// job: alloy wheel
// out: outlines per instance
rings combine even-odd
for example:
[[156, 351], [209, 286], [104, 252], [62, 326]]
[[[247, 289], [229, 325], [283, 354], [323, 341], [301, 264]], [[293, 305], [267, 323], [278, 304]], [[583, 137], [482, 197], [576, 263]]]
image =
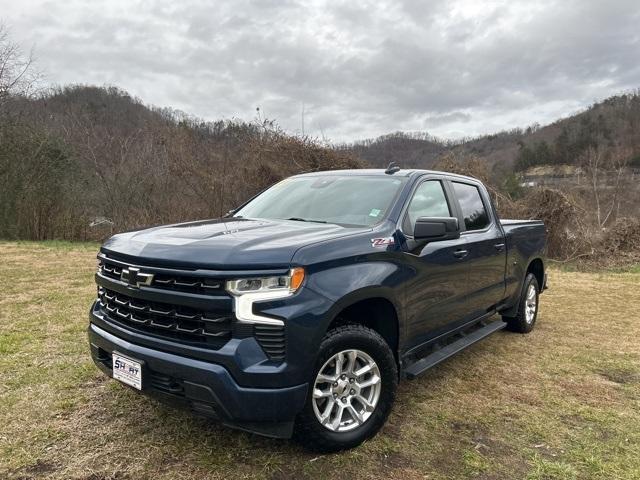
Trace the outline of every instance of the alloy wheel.
[[379, 367], [370, 355], [360, 350], [342, 350], [328, 359], [320, 369], [313, 386], [312, 398], [313, 410], [318, 421], [327, 429], [336, 432], [344, 432], [352, 430], [366, 422], [375, 409], [379, 399], [382, 387]]

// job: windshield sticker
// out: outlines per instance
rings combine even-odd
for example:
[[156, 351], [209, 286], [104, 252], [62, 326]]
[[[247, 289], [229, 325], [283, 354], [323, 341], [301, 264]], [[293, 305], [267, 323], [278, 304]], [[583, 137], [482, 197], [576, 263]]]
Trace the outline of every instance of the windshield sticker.
[[380, 214], [381, 210], [379, 209], [375, 209], [375, 208], [371, 210], [369, 216], [372, 217], [376, 217]]
[[388, 237], [386, 238], [375, 238], [371, 239], [372, 247], [377, 248], [382, 248], [396, 244], [393, 237]]

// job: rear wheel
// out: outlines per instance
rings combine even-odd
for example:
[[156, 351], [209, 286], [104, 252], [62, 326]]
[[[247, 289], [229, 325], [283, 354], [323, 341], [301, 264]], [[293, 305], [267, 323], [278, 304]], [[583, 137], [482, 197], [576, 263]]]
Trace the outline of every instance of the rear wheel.
[[361, 325], [345, 325], [329, 331], [322, 341], [306, 405], [297, 422], [297, 436], [302, 443], [317, 451], [336, 451], [354, 447], [376, 434], [385, 422], [394, 401], [397, 382], [397, 368], [392, 352], [383, 338], [374, 331]]
[[516, 316], [512, 317], [507, 317], [503, 316], [503, 320], [507, 322], [507, 327], [511, 330], [520, 333], [527, 333], [533, 330], [537, 318], [539, 294], [539, 286], [536, 278], [533, 274], [529, 273], [526, 277]]

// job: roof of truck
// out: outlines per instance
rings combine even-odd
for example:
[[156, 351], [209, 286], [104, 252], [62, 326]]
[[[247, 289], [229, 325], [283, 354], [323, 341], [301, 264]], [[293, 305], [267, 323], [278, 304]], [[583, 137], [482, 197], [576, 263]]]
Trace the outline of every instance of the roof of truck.
[[369, 176], [376, 175], [392, 177], [411, 177], [426, 174], [434, 174], [451, 176], [478, 181], [472, 177], [457, 174], [448, 172], [420, 169], [401, 169], [394, 173], [386, 173], [386, 169], [348, 169], [346, 170], [332, 170], [312, 172], [295, 175], [296, 177], [303, 176], [327, 175], [364, 176]]

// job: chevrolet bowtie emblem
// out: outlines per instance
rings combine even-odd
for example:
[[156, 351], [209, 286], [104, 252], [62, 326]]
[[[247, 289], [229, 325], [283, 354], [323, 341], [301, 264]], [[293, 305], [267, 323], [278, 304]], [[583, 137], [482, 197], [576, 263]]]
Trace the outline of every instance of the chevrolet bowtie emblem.
[[151, 286], [154, 276], [153, 274], [145, 273], [141, 273], [139, 268], [135, 267], [129, 267], [123, 269], [121, 275], [121, 281], [128, 283], [129, 286], [135, 287], [146, 286]]

